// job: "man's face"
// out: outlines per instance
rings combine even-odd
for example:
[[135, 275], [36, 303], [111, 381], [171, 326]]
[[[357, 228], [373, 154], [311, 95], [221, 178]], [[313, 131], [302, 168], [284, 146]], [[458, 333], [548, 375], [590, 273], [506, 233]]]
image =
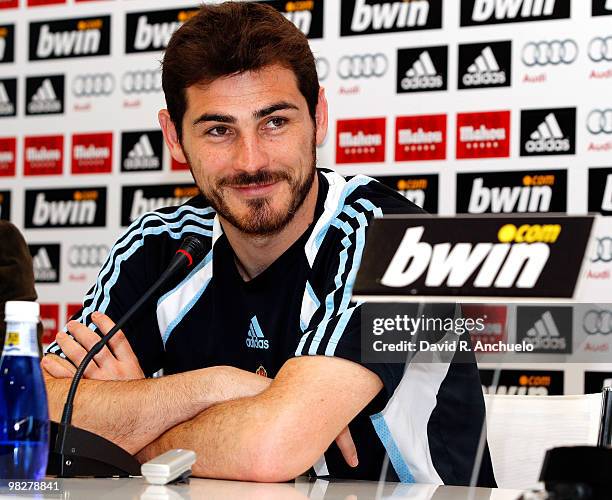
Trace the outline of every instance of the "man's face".
[[315, 130], [305, 99], [298, 89], [293, 72], [277, 64], [257, 71], [220, 78], [205, 86], [194, 85], [186, 89], [187, 108], [183, 121], [182, 147], [196, 183], [220, 216], [244, 233], [256, 235], [268, 235], [278, 232], [288, 224], [310, 190], [315, 176]]

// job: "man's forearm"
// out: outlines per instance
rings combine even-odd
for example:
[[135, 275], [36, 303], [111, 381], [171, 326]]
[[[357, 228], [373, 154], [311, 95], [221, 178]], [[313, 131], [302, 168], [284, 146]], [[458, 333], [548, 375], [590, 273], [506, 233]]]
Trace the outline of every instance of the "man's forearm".
[[[192, 418], [204, 410], [219, 402], [257, 394], [269, 386], [269, 379], [230, 367], [211, 367], [184, 373], [153, 379], [117, 381], [82, 380], [78, 389], [73, 412], [73, 424], [99, 434], [119, 445], [131, 453], [136, 453], [167, 430]], [[57, 379], [46, 376], [50, 418], [59, 422], [71, 379]]]

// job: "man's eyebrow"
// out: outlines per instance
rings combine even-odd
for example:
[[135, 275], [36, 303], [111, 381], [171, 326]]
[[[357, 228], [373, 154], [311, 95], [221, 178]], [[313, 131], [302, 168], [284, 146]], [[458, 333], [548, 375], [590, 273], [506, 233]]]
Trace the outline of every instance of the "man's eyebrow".
[[[299, 108], [295, 105], [285, 101], [281, 101], [256, 111], [251, 115], [256, 119], [260, 119], [277, 111], [287, 109], [293, 109], [298, 110]], [[235, 117], [231, 115], [226, 115], [218, 113], [204, 113], [194, 120], [193, 125], [194, 126], [204, 122], [211, 121], [233, 124], [237, 121]]]
[[195, 126], [202, 122], [213, 121], [232, 124], [236, 122], [236, 118], [230, 115], [226, 115], [215, 113], [204, 113], [194, 120], [192, 125]]
[[288, 109], [298, 110], [299, 108], [295, 105], [285, 101], [281, 101], [271, 105], [254, 112], [252, 116], [256, 119], [260, 119], [277, 111]]

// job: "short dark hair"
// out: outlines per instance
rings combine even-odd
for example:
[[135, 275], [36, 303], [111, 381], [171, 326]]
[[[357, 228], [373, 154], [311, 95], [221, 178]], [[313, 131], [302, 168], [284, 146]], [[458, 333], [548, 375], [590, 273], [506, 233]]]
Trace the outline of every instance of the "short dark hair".
[[218, 5], [203, 5], [198, 12], [174, 33], [165, 52], [162, 65], [162, 84], [168, 111], [180, 139], [182, 135], [182, 122], [186, 107], [186, 88], [195, 84], [208, 84], [220, 77], [250, 71], [255, 71], [272, 64], [279, 64], [294, 72], [298, 88], [306, 100], [311, 118], [314, 122], [319, 89], [315, 60], [305, 35], [287, 19], [271, 6], [256, 2], [226, 2]]

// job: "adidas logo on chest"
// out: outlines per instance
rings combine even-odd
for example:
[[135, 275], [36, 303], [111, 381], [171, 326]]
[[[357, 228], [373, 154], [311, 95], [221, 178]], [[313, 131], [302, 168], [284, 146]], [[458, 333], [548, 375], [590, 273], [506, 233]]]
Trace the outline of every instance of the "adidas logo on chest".
[[247, 333], [246, 342], [247, 347], [255, 349], [260, 349], [267, 350], [269, 347], [269, 341], [266, 339], [256, 316], [253, 316], [250, 321], [249, 328]]

